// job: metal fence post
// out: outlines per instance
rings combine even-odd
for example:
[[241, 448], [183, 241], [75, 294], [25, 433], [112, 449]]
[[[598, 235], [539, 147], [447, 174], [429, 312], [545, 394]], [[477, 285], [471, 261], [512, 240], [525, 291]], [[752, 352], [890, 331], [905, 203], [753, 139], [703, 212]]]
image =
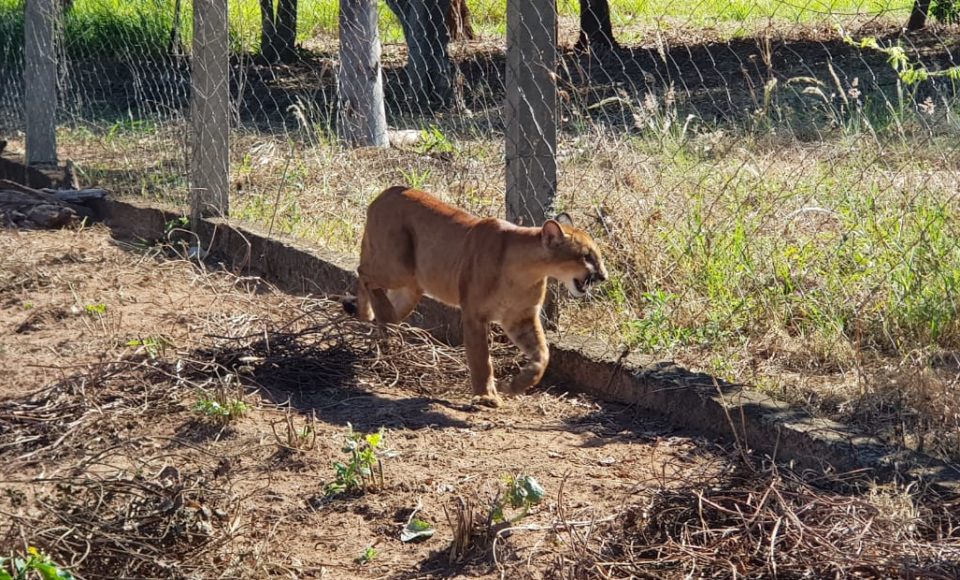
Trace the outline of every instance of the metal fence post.
[[339, 121], [338, 130], [340, 137], [348, 146], [389, 146], [388, 140], [381, 66], [381, 48], [378, 30], [378, 0], [341, 0], [339, 20], [340, 40], [339, 46], [340, 58], [340, 68], [338, 72]]
[[[556, 0], [507, 0], [507, 55], [505, 116], [506, 132], [506, 218], [511, 222], [529, 226], [540, 226], [546, 218], [553, 216], [557, 186], [556, 147], [557, 143], [556, 40], [557, 23]], [[556, 307], [557, 287], [551, 283], [543, 312], [548, 328], [555, 325], [558, 313]]]
[[57, 165], [56, 130], [57, 88], [57, 60], [54, 35], [58, 11], [58, 0], [27, 0], [25, 8], [24, 37], [25, 44], [24, 65], [24, 105], [26, 136], [25, 140], [27, 163], [31, 165]]
[[507, 220], [528, 225], [539, 225], [553, 213], [557, 185], [556, 154], [557, 135], [556, 58], [556, 0], [509, 0], [507, 8], [507, 55], [505, 120], [506, 124], [506, 198]]
[[229, 172], [229, 65], [227, 11], [227, 0], [194, 0], [194, 31], [191, 79], [193, 89], [192, 102], [192, 135], [190, 155], [191, 165], [191, 217], [194, 228], [201, 216], [226, 216], [228, 212]]

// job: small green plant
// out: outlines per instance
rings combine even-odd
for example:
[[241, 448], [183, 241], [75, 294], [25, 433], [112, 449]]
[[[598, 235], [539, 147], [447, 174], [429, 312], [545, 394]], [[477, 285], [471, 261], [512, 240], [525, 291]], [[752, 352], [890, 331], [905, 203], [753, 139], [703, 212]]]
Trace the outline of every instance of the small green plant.
[[192, 409], [198, 413], [219, 423], [226, 424], [242, 417], [249, 411], [250, 407], [247, 403], [242, 400], [227, 397], [224, 392], [219, 392], [212, 397], [201, 396]]
[[672, 314], [679, 297], [675, 294], [658, 289], [653, 291], [642, 293], [641, 298], [646, 314], [644, 318], [625, 322], [624, 334], [629, 344], [651, 350], [668, 349], [685, 342], [690, 338], [690, 333], [687, 329], [679, 327], [672, 322]]
[[[492, 522], [497, 523], [504, 523], [511, 524], [523, 518], [531, 507], [540, 503], [546, 491], [534, 477], [527, 475], [520, 475], [514, 476], [508, 475], [502, 478], [507, 487], [506, 493], [495, 500], [492, 512]], [[509, 518], [504, 510], [508, 507], [517, 511]]]
[[88, 304], [84, 306], [84, 312], [89, 315], [101, 317], [106, 315], [107, 309], [106, 304], [102, 303], [97, 303], [93, 304]]
[[189, 227], [190, 222], [189, 217], [185, 216], [180, 216], [180, 217], [167, 221], [164, 225], [164, 234], [170, 234], [173, 230], [180, 229], [185, 229]]
[[33, 303], [28, 301], [23, 303], [23, 309], [26, 310], [30, 310], [34, 308], [34, 304]]
[[348, 463], [334, 462], [335, 480], [327, 485], [327, 495], [331, 495], [358, 490], [364, 492], [376, 487], [384, 488], [384, 475], [382, 461], [379, 455], [383, 450], [385, 443], [385, 431], [382, 427], [378, 432], [365, 435], [354, 430], [349, 422], [347, 428], [346, 441], [341, 451], [350, 455]]
[[421, 170], [415, 169], [410, 169], [409, 171], [401, 170], [401, 173], [406, 183], [413, 188], [422, 188], [427, 185], [428, 182], [432, 175], [432, 171], [429, 168]]
[[[478, 546], [482, 549], [489, 549], [502, 532], [524, 517], [532, 506], [539, 504], [545, 495], [545, 490], [534, 477], [527, 475], [507, 476], [501, 478], [507, 489], [498, 493], [491, 503], [483, 508], [472, 498], [458, 497], [452, 513], [444, 506], [444, 511], [451, 529], [453, 538], [450, 547], [449, 556], [452, 562], [462, 560], [473, 547]], [[510, 515], [506, 514], [508, 508], [515, 511]]]
[[415, 149], [419, 153], [423, 155], [432, 154], [452, 154], [456, 151], [453, 144], [437, 125], [431, 125], [422, 129], [420, 139]]
[[938, 0], [930, 6], [930, 14], [940, 22], [947, 24], [955, 24], [960, 23], [960, 2], [957, 0]]
[[43, 580], [71, 580], [75, 577], [68, 571], [58, 566], [47, 555], [31, 545], [27, 551], [27, 558], [20, 557], [8, 558], [0, 557], [0, 580], [27, 580], [32, 577], [31, 572], [35, 572]]
[[378, 553], [376, 549], [372, 546], [367, 546], [361, 554], [361, 555], [357, 557], [356, 562], [361, 565], [365, 565], [370, 563], [378, 557]]
[[172, 342], [166, 338], [161, 336], [152, 336], [150, 337], [132, 339], [127, 342], [126, 346], [139, 350], [142, 348], [148, 355], [151, 359], [155, 359], [163, 354], [167, 348], [172, 346]]
[[844, 34], [843, 39], [845, 43], [861, 49], [871, 49], [885, 54], [888, 58], [888, 62], [904, 83], [908, 85], [913, 85], [934, 77], [946, 77], [955, 81], [960, 79], [960, 65], [936, 71], [930, 71], [925, 66], [912, 63], [904, 48], [899, 44], [883, 47], [875, 37], [867, 37], [855, 42], [851, 36]]

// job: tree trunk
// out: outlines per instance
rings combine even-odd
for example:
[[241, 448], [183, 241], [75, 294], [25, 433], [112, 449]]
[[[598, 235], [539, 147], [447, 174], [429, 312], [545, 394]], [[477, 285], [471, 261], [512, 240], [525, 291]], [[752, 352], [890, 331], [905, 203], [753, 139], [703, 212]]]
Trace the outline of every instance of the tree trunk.
[[174, 7], [174, 18], [172, 26], [170, 42], [168, 49], [168, 54], [178, 56], [184, 54], [184, 48], [182, 43], [181, 28], [182, 0], [176, 0]]
[[420, 106], [448, 106], [452, 101], [451, 64], [448, 52], [449, 34], [445, 20], [451, 0], [387, 0], [387, 4], [400, 20], [408, 48], [408, 59], [406, 67], [411, 99]]
[[298, 0], [279, 0], [278, 5], [275, 10], [274, 0], [259, 0], [261, 15], [261, 54], [268, 62], [293, 62], [296, 58], [296, 39]]
[[297, 16], [298, 10], [298, 0], [279, 0], [276, 22], [277, 43], [276, 46], [279, 59], [282, 62], [287, 63], [295, 61], [297, 56], [296, 47]]
[[470, 19], [470, 13], [467, 5], [466, 0], [451, 0], [449, 10], [448, 8], [446, 21], [450, 39], [454, 41], [459, 40], [475, 40], [477, 37], [472, 27]]
[[931, 0], [915, 0], [913, 6], [907, 25], [907, 30], [914, 31], [924, 28], [928, 17]]
[[277, 34], [275, 20], [273, 0], [259, 0], [261, 15], [261, 32], [260, 51], [262, 56], [269, 62], [275, 62], [279, 59], [276, 47], [276, 38]]
[[579, 36], [575, 46], [575, 50], [589, 51], [601, 54], [618, 48], [613, 34], [608, 0], [581, 0], [580, 24], [581, 28]]

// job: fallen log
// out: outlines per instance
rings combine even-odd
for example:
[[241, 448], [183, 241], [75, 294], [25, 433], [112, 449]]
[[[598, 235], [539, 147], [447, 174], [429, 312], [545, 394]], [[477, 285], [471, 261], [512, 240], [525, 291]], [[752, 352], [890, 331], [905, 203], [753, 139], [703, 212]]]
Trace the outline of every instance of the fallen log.
[[83, 203], [88, 201], [101, 199], [105, 198], [107, 194], [106, 190], [98, 188], [89, 188], [73, 190], [71, 189], [53, 189], [45, 188], [41, 191], [52, 195], [58, 200], [70, 203]]
[[42, 201], [53, 204], [57, 204], [60, 200], [51, 194], [40, 190], [29, 187], [7, 179], [0, 179], [0, 190], [17, 192], [31, 197], [38, 201]]
[[[83, 217], [93, 217], [93, 213], [89, 208], [60, 199], [56, 195], [15, 184], [17, 189], [9, 189], [7, 183], [0, 183], [0, 220], [3, 226], [27, 229], [52, 229], [78, 225]], [[104, 196], [93, 193], [88, 199], [95, 199]]]

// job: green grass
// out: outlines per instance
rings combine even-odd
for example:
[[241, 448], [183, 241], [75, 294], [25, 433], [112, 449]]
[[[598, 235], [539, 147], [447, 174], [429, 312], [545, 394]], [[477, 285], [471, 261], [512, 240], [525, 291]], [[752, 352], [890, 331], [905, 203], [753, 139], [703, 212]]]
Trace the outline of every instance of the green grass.
[[[625, 41], [634, 41], [643, 37], [643, 28], [651, 25], [700, 27], [732, 22], [742, 23], [783, 22], [803, 23], [832, 22], [833, 17], [860, 14], [873, 15], [896, 11], [898, 18], [904, 18], [911, 0], [800, 0], [795, 3], [776, 0], [670, 0], [664, 3], [645, 0], [611, 0], [612, 18], [616, 33]], [[167, 53], [172, 28], [174, 2], [163, 0], [76, 0], [65, 18], [66, 52], [72, 58], [105, 59], [157, 58]], [[301, 0], [298, 18], [298, 42], [336, 36], [339, 0]], [[231, 47], [238, 52], [256, 52], [259, 46], [260, 16], [258, 0], [234, 0], [229, 3]], [[18, 62], [22, 57], [23, 20], [24, 0], [0, 0], [0, 62]], [[499, 37], [504, 36], [506, 0], [468, 0], [474, 26], [481, 35]], [[384, 3], [380, 3], [380, 29], [384, 43], [403, 42], [400, 24]], [[184, 42], [189, 43], [192, 32], [192, 2], [184, 2], [182, 20]], [[575, 19], [579, 13], [579, 3], [574, 0], [558, 0], [558, 9], [561, 16]]]
[[[809, 23], [830, 20], [831, 16], [876, 15], [894, 11], [908, 11], [912, 3], [908, 0], [798, 0], [794, 2], [779, 0], [668, 0], [662, 3], [649, 0], [611, 0], [611, 17], [614, 27], [653, 22], [660, 18], [697, 27], [724, 22], [742, 22], [771, 20], [796, 23]], [[576, 15], [576, 10], [571, 10], [571, 14]]]
[[[834, 356], [840, 364], [847, 351], [840, 343], [858, 334], [861, 346], [894, 354], [934, 346], [960, 349], [960, 249], [954, 236], [960, 225], [956, 198], [940, 187], [922, 185], [923, 165], [895, 159], [897, 175], [916, 177], [915, 187], [903, 190], [882, 176], [891, 169], [877, 166], [874, 152], [852, 147], [840, 162], [807, 159], [803, 168], [770, 164], [755, 175], [742, 169], [759, 155], [770, 155], [762, 148], [731, 155], [716, 163], [686, 164], [673, 155], [664, 160], [662, 175], [678, 198], [668, 201], [670, 214], [650, 228], [644, 247], [655, 248], [669, 267], [613, 287], [609, 299], [640, 315], [624, 322], [624, 339], [643, 350], [658, 351], [684, 346], [738, 343], [776, 331], [839, 347]], [[876, 166], [877, 175], [863, 174], [864, 163]], [[815, 233], [804, 232], [811, 220], [821, 225]]]
[[[159, 6], [155, 0], [76, 0], [73, 9], [64, 15], [65, 49], [69, 58], [112, 59], [153, 58], [166, 54], [173, 22], [173, 6]], [[24, 0], [0, 0], [0, 30], [4, 34], [0, 39], [0, 54], [7, 62], [22, 59]], [[189, 22], [185, 19], [183, 23], [189, 27]]]

